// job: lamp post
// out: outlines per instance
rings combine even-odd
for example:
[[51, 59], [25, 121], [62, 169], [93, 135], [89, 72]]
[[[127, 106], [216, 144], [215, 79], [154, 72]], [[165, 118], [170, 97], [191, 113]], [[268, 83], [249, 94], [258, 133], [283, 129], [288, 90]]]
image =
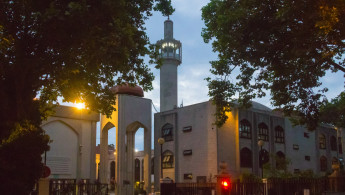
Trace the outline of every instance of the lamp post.
[[[263, 179], [263, 153], [262, 149], [264, 145], [264, 140], [263, 140], [260, 138], [259, 137], [258, 146], [260, 147], [259, 156], [259, 168], [261, 163], [261, 176]], [[261, 152], [261, 156], [260, 154]]]
[[160, 164], [161, 172], [161, 180], [163, 177], [163, 170], [162, 165], [163, 161], [162, 150], [162, 146], [165, 142], [164, 138], [160, 138], [159, 137], [158, 142], [160, 145], [161, 150], [160, 151], [161, 160]]

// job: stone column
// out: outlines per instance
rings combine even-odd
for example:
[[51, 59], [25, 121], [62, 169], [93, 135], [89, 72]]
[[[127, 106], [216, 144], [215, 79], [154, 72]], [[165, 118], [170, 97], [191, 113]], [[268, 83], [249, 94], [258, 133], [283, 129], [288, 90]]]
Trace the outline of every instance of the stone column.
[[127, 194], [130, 195], [134, 194], [134, 183], [135, 185], [134, 178], [134, 149], [135, 151], [134, 144], [134, 139], [135, 131], [129, 131], [125, 134], [127, 134], [127, 156], [126, 154], [127, 167], [126, 180], [129, 181], [129, 185], [125, 187], [129, 190], [127, 190]]
[[100, 133], [100, 165], [99, 176], [99, 180], [101, 183], [105, 183], [109, 182], [107, 180], [108, 160], [108, 134], [107, 129], [103, 128]]
[[116, 159], [116, 194], [120, 195], [125, 194], [126, 188], [126, 178], [127, 167], [126, 164], [127, 164], [126, 159], [126, 153], [125, 136], [125, 132], [123, 129], [122, 125], [119, 120], [118, 124], [118, 128], [116, 128], [116, 148], [117, 152]]
[[144, 131], [144, 190], [148, 193], [152, 192], [151, 191], [151, 130], [145, 128]]

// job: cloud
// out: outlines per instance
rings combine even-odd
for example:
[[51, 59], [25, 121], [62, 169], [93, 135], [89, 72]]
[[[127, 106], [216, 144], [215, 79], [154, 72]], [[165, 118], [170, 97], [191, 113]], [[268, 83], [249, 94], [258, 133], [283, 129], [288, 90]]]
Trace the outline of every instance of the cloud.
[[201, 102], [208, 101], [209, 98], [207, 94], [208, 92], [207, 82], [204, 79], [209, 76], [209, 64], [191, 64], [191, 65], [183, 67], [179, 72], [178, 80], [178, 102], [179, 104], [183, 101], [184, 106], [199, 103]]

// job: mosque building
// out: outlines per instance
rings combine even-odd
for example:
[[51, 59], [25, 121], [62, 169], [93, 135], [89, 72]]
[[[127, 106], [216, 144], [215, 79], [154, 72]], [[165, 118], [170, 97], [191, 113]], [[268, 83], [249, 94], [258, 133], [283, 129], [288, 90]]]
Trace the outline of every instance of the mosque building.
[[[206, 182], [213, 181], [218, 173], [220, 163], [225, 162], [232, 177], [237, 178], [244, 173], [251, 173], [262, 177], [262, 164], [269, 163], [271, 167], [281, 171], [288, 161], [287, 171], [294, 173], [309, 170], [321, 175], [331, 171], [331, 164], [343, 161], [343, 147], [344, 137], [340, 129], [324, 125], [311, 132], [302, 126], [293, 126], [287, 117], [257, 102], [252, 102], [251, 109], [241, 109], [234, 107], [228, 114], [228, 120], [220, 129], [213, 125], [215, 118], [215, 105], [210, 101], [203, 102], [183, 107], [177, 107], [177, 69], [182, 61], [182, 55], [181, 42], [173, 39], [173, 24], [172, 20], [165, 20], [164, 25], [164, 39], [157, 42], [161, 47], [160, 56], [163, 61], [160, 71], [160, 112], [154, 115], [154, 147], [155, 165], [160, 165], [155, 167], [155, 181], [159, 181], [160, 178], [169, 178], [176, 182]], [[159, 138], [164, 138], [164, 144], [158, 142]], [[155, 182], [155, 187], [159, 189], [159, 183]], [[161, 166], [163, 170], [161, 175]]]
[[[160, 112], [154, 114], [154, 150], [152, 156], [151, 147], [151, 116], [152, 100], [143, 98], [143, 92], [140, 87], [118, 86], [112, 89], [116, 96], [116, 109], [111, 118], [95, 113], [78, 110], [71, 107], [61, 106], [57, 107], [56, 113], [43, 123], [42, 127], [53, 141], [50, 145], [52, 149], [44, 155], [45, 163], [52, 170], [49, 179], [68, 179], [98, 181], [106, 184], [114, 176], [117, 194], [134, 194], [133, 185], [137, 180], [144, 181], [144, 188], [147, 192], [151, 192], [151, 181], [154, 181], [155, 191], [159, 190], [159, 182], [161, 178], [169, 178], [175, 182], [215, 182], [215, 177], [219, 172], [219, 163], [226, 162], [229, 173], [234, 178], [238, 178], [241, 174], [250, 173], [260, 176], [266, 176], [262, 168], [262, 164], [268, 164], [279, 171], [285, 168], [283, 163], [288, 162], [287, 170], [292, 173], [297, 173], [308, 170], [320, 175], [331, 172], [331, 164], [344, 162], [343, 150], [345, 138], [341, 128], [337, 129], [331, 126], [322, 125], [312, 132], [301, 126], [293, 126], [287, 117], [257, 102], [252, 102], [251, 109], [241, 109], [234, 107], [228, 114], [228, 119], [221, 128], [215, 127], [215, 105], [210, 101], [182, 107], [177, 106], [178, 91], [177, 87], [178, 79], [177, 68], [182, 62], [182, 43], [173, 37], [173, 22], [169, 19], [164, 22], [164, 38], [156, 43], [160, 46], [160, 57], [163, 63], [160, 69]], [[134, 150], [134, 136], [139, 127], [144, 129], [144, 151], [136, 154]], [[108, 130], [116, 127], [116, 155], [114, 149], [110, 151], [108, 147]], [[96, 124], [100, 120], [100, 146], [96, 149]], [[158, 142], [159, 138], [164, 138], [164, 142]]]

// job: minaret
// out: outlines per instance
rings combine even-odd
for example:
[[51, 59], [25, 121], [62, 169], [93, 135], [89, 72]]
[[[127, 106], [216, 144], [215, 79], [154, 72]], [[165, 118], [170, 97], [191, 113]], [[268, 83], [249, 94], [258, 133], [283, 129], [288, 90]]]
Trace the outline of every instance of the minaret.
[[159, 58], [162, 59], [162, 65], [160, 69], [160, 110], [161, 112], [174, 109], [177, 105], [177, 96], [178, 92], [177, 85], [177, 66], [181, 64], [182, 60], [182, 45], [180, 41], [178, 41], [173, 38], [173, 22], [169, 19], [164, 22], [164, 39], [157, 42], [157, 44], [159, 47]]

